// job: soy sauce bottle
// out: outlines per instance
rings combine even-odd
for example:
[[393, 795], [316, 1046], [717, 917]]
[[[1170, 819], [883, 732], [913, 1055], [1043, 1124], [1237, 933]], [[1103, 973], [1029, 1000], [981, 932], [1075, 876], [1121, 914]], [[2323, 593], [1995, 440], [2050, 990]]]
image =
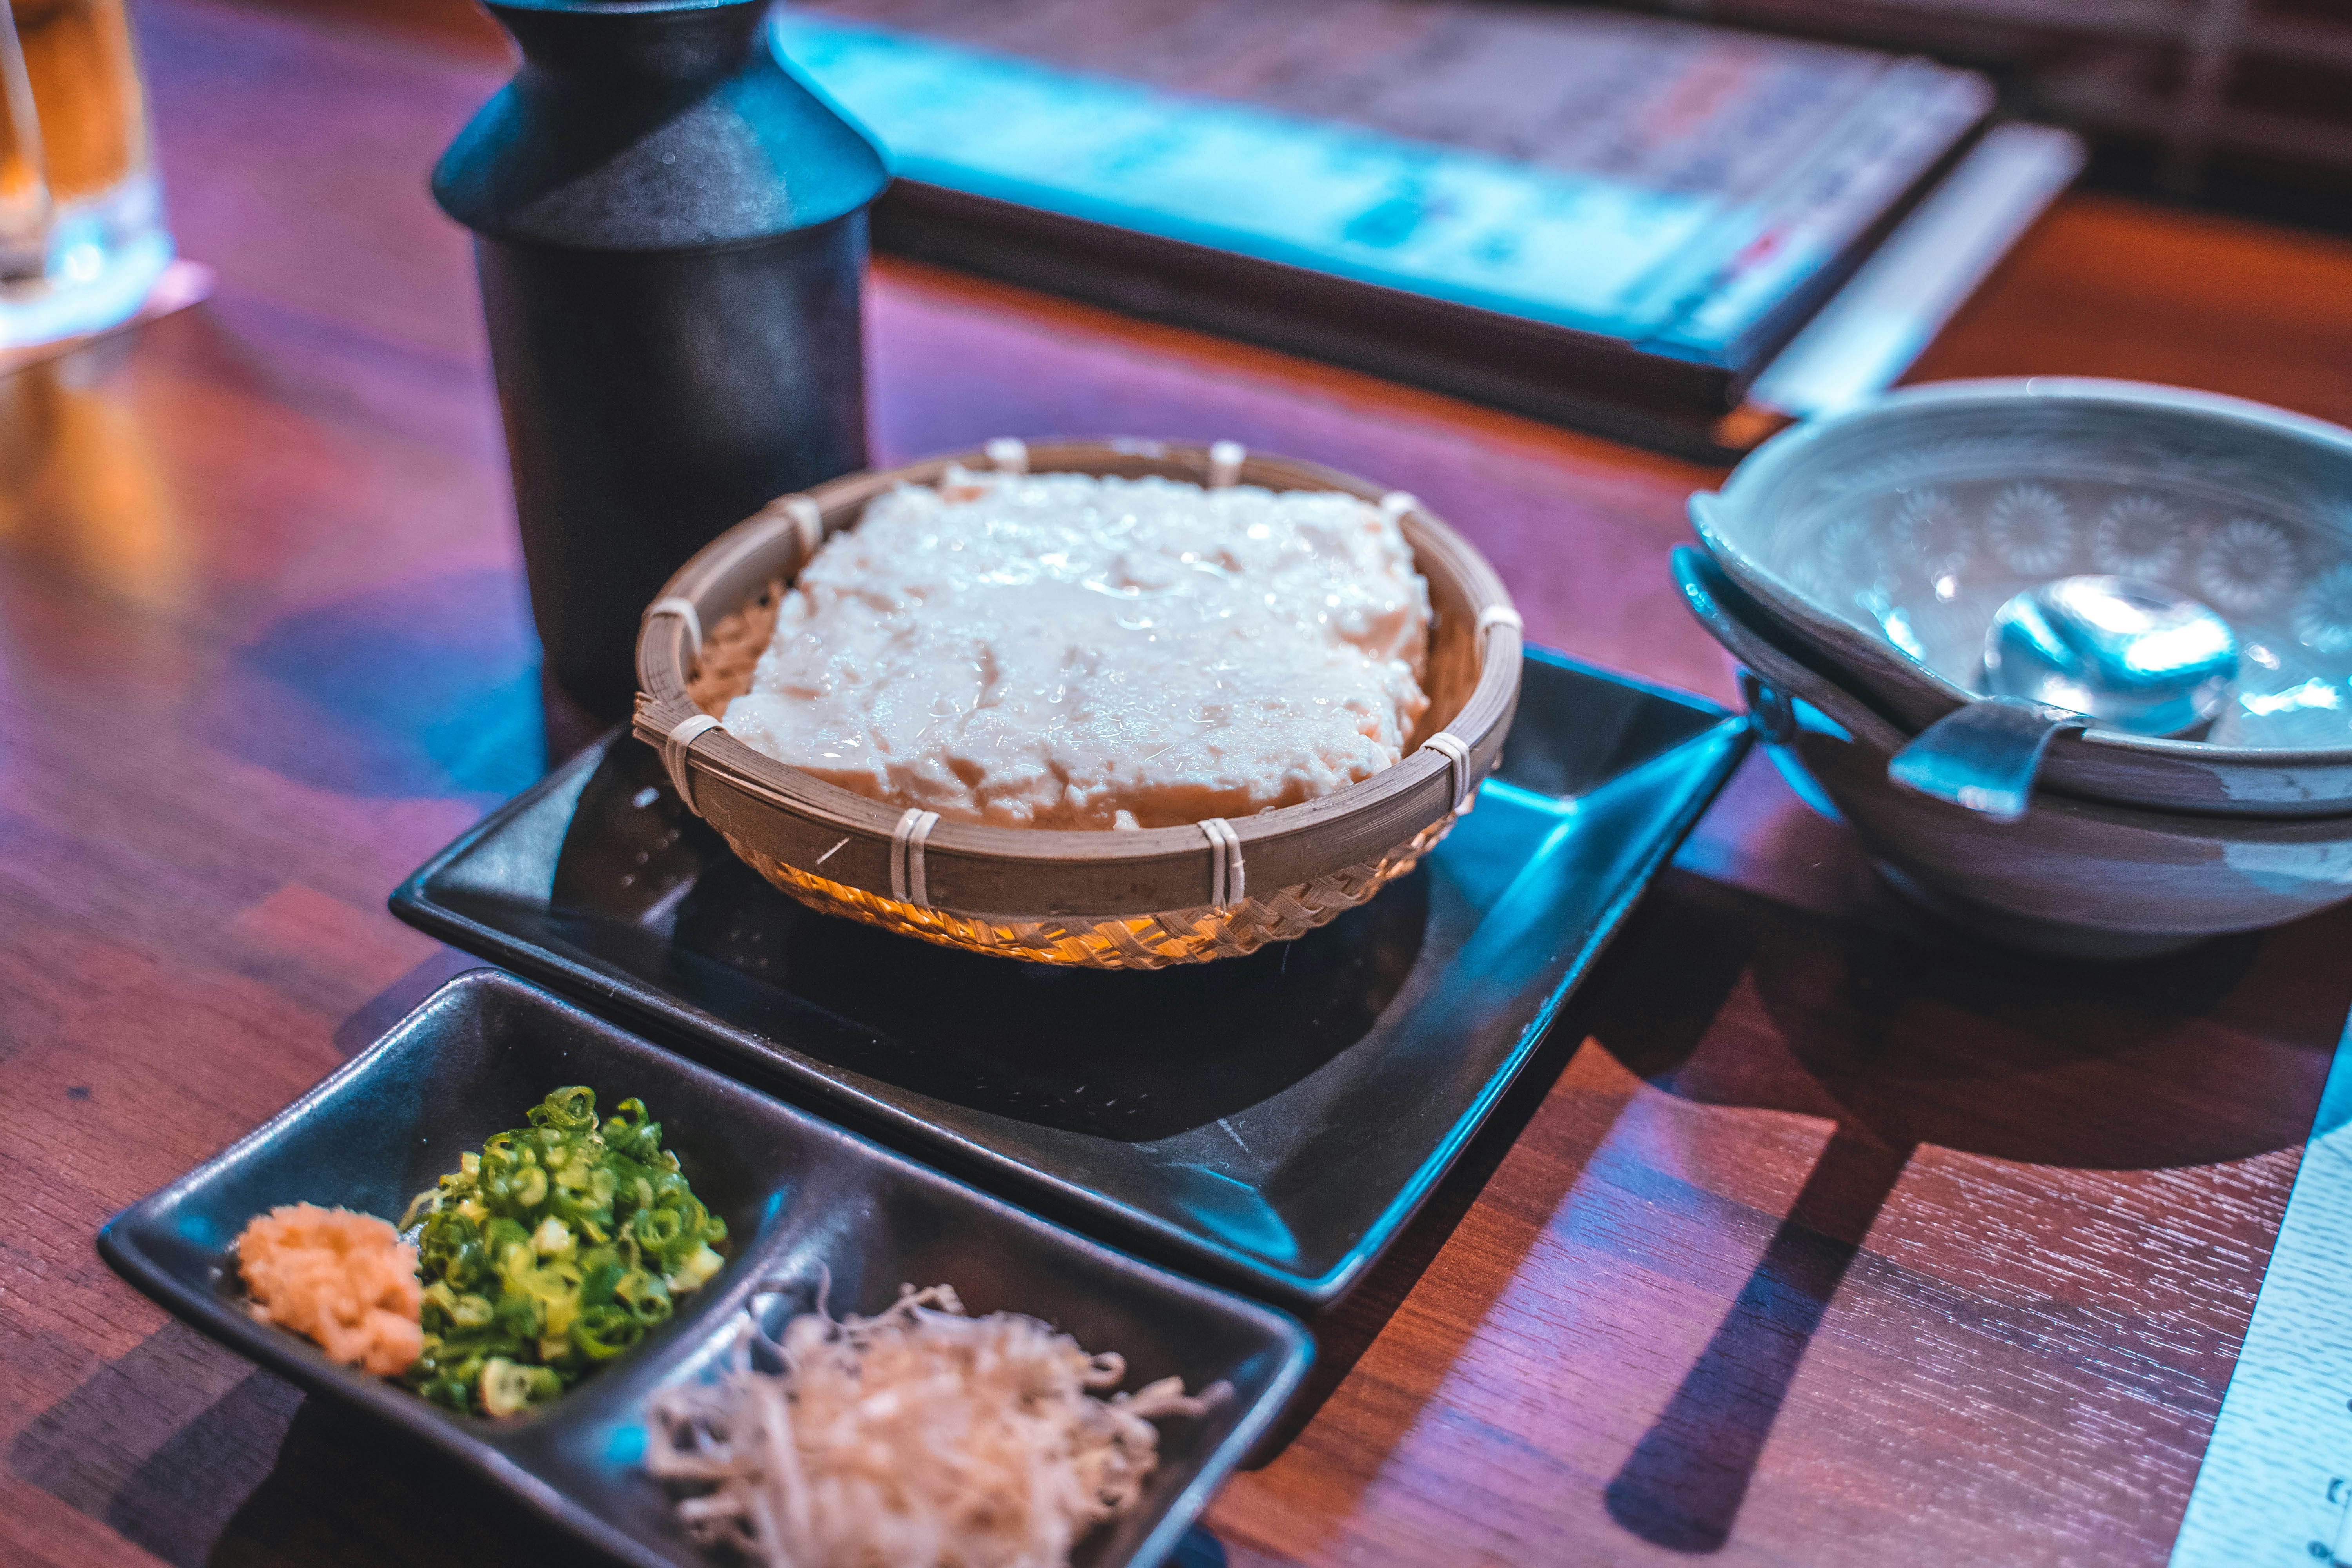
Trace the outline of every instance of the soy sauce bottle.
[[633, 650], [639, 616], [667, 576], [704, 542], [776, 497], [866, 465], [859, 290], [866, 253], [866, 208], [889, 180], [882, 156], [865, 134], [800, 83], [775, 57], [764, 25], [770, 0], [489, 0], [488, 7], [521, 47], [522, 68], [462, 131], [434, 170], [432, 190], [444, 210], [475, 232], [478, 271], [508, 444], [532, 608], [554, 694], [600, 723], [625, 717], [635, 690]]

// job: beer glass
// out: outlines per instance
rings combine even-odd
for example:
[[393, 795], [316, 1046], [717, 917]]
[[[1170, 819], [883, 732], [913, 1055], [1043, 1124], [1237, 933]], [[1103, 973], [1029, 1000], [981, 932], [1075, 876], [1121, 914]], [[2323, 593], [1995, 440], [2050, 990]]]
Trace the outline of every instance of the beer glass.
[[42, 342], [104, 329], [133, 315], [173, 256], [152, 161], [146, 104], [122, 0], [5, 0], [0, 6], [0, 346]]

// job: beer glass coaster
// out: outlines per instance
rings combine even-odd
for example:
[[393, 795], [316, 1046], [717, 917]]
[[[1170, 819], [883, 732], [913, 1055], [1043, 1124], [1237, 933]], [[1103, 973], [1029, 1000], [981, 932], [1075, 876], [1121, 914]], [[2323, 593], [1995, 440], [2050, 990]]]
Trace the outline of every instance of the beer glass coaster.
[[57, 338], [27, 342], [0, 342], [0, 375], [10, 374], [38, 363], [66, 355], [103, 338], [135, 328], [209, 299], [216, 281], [216, 272], [210, 265], [179, 257], [167, 265], [150, 288], [143, 301], [132, 314], [111, 325], [88, 331], [69, 332]]

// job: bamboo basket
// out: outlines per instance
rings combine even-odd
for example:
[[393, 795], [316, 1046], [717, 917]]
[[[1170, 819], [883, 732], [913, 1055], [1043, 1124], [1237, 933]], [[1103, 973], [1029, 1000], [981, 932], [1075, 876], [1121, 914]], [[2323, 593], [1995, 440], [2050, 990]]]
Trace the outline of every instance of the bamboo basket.
[[[663, 751], [678, 795], [770, 882], [809, 907], [948, 946], [1034, 962], [1116, 969], [1152, 969], [1244, 954], [1319, 927], [1410, 870], [1447, 832], [1496, 763], [1517, 702], [1520, 625], [1500, 580], [1480, 554], [1412, 498], [1312, 464], [1246, 453], [1231, 442], [1205, 447], [1124, 439], [1075, 439], [1024, 445], [1018, 441], [839, 479], [776, 501], [707, 545], [673, 577], [646, 617], [636, 647], [635, 735]], [[753, 750], [715, 725], [728, 700], [745, 690], [772, 628], [782, 587], [828, 533], [855, 525], [867, 501], [900, 484], [936, 482], [952, 463], [972, 469], [1034, 470], [1346, 491], [1396, 510], [1433, 602], [1426, 709], [1399, 763], [1327, 796], [1222, 824], [1129, 831], [1029, 830], [941, 821], [839, 788]]]

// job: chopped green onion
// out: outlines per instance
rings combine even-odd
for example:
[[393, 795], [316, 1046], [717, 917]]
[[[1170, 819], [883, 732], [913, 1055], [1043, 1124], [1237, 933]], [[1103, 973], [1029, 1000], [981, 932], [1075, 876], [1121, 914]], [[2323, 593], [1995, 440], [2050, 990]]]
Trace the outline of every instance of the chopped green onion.
[[528, 1113], [529, 1126], [498, 1133], [411, 1204], [402, 1228], [415, 1227], [423, 1280], [424, 1352], [404, 1377], [408, 1386], [451, 1408], [478, 1415], [509, 1415], [552, 1399], [674, 1314], [676, 1298], [704, 1286], [723, 1266], [728, 1227], [696, 1197], [641, 1100], [627, 1100], [600, 1123], [591, 1089], [558, 1089]]

